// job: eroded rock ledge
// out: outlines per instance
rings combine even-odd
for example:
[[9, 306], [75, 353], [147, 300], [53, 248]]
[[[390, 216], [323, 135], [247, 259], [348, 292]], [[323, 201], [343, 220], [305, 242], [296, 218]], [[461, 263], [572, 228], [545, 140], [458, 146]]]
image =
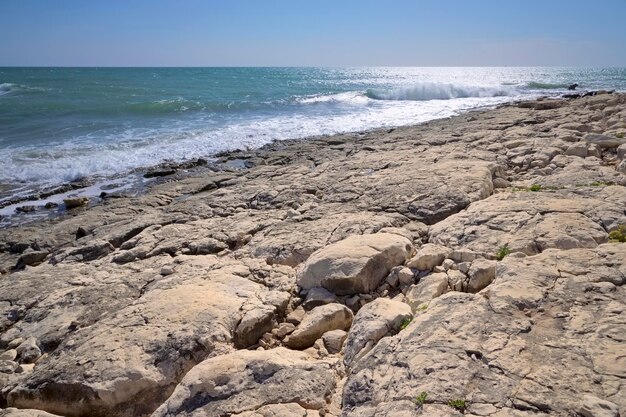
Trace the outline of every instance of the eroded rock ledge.
[[545, 100], [472, 113], [419, 126], [272, 145], [258, 151], [226, 154], [224, 160], [245, 160], [245, 169], [208, 173], [160, 183], [142, 197], [106, 199], [101, 204], [54, 221], [0, 231], [0, 416], [115, 416], [362, 417], [447, 416], [615, 416], [626, 415], [626, 242], [626, 189], [626, 95], [600, 94], [571, 100]]

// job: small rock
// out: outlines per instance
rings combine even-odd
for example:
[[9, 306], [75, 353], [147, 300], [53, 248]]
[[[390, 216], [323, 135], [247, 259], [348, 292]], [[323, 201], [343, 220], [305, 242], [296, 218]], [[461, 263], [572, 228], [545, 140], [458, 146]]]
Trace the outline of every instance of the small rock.
[[173, 267], [169, 266], [163, 266], [160, 270], [160, 275], [165, 276], [171, 275], [175, 272], [174, 271]]
[[355, 295], [350, 297], [349, 297], [344, 300], [345, 305], [353, 311], [356, 312], [360, 306], [360, 299], [359, 295]]
[[304, 309], [308, 311], [312, 309], [321, 305], [333, 303], [337, 302], [337, 297], [332, 293], [326, 289], [321, 287], [314, 287], [309, 290], [307, 294], [306, 298], [303, 304]]
[[494, 189], [495, 188], [500, 188], [498, 189], [507, 188], [511, 186], [510, 182], [505, 179], [501, 178], [494, 178], [492, 182], [493, 182]]
[[464, 273], [467, 274], [471, 265], [471, 263], [469, 262], [462, 262], [457, 264], [458, 268], [459, 271]]
[[467, 286], [467, 282], [468, 278], [465, 274], [458, 270], [447, 270], [448, 280], [448, 285], [451, 290], [460, 292], [466, 290]]
[[333, 330], [323, 334], [322, 339], [327, 350], [331, 354], [340, 352], [347, 337], [348, 333], [343, 330]]
[[156, 170], [151, 170], [147, 172], [144, 174], [144, 178], [151, 178], [167, 176], [175, 174], [177, 172], [176, 169], [154, 169]]
[[597, 397], [589, 395], [585, 395], [583, 398], [582, 405], [580, 408], [579, 412], [582, 416], [587, 417], [620, 417], [619, 408], [616, 404], [611, 402], [597, 398]]
[[471, 293], [476, 293], [478, 292], [487, 286], [495, 279], [497, 262], [483, 259], [476, 259], [471, 265], [468, 272], [469, 280], [467, 286], [467, 291]]
[[626, 160], [622, 160], [616, 167], [616, 170], [622, 174], [626, 175]]
[[352, 311], [345, 306], [337, 303], [318, 306], [306, 314], [302, 321], [291, 335], [286, 340], [287, 346], [296, 349], [304, 349], [313, 345], [315, 341], [328, 331], [340, 329], [345, 330], [349, 329], [352, 323], [353, 317]]
[[442, 263], [444, 259], [448, 257], [452, 251], [446, 247], [439, 245], [429, 243], [424, 245], [418, 250], [416, 255], [407, 262], [406, 266], [420, 270], [429, 270]]
[[264, 333], [271, 332], [275, 324], [273, 308], [257, 308], [256, 309], [246, 312], [241, 321], [235, 330], [234, 339], [235, 346], [238, 348], [247, 348], [257, 343]]
[[297, 326], [302, 320], [305, 316], [306, 312], [302, 306], [298, 306], [297, 308], [287, 315], [286, 319], [286, 322], [293, 324]]
[[283, 338], [294, 331], [296, 327], [294, 324], [290, 323], [282, 323], [277, 327], [272, 330], [272, 334], [281, 339]]
[[33, 372], [35, 365], [36, 364], [21, 364], [16, 368], [15, 373], [22, 374], [29, 374]]
[[588, 153], [587, 145], [583, 143], [576, 143], [571, 145], [566, 149], [565, 154], [566, 155], [571, 156], [575, 156], [583, 158], [586, 158]]
[[10, 349], [14, 349], [18, 347], [24, 340], [21, 336], [10, 341], [7, 346]]
[[618, 159], [622, 160], [626, 159], [626, 144], [621, 144], [617, 149], [617, 155]]
[[413, 283], [415, 274], [414, 273], [410, 268], [405, 267], [401, 269], [400, 269], [397, 274], [399, 279], [400, 285], [404, 286]]
[[25, 206], [20, 206], [15, 209], [16, 212], [21, 213], [30, 213], [36, 211], [37, 207], [33, 205], [23, 205]]
[[57, 203], [51, 202], [47, 202], [44, 206], [44, 208], [49, 209], [53, 209], [58, 207], [60, 205]]
[[414, 313], [420, 306], [425, 304], [429, 304], [431, 300], [438, 297], [447, 291], [448, 287], [448, 275], [445, 273], [433, 273], [423, 278], [417, 284], [410, 286], [406, 294], [406, 302], [411, 308]]
[[39, 264], [45, 259], [49, 252], [43, 251], [27, 251], [22, 254], [18, 260], [18, 265], [26, 265], [31, 266]]
[[66, 209], [71, 209], [87, 205], [89, 202], [89, 198], [87, 197], [75, 197], [73, 198], [68, 198], [63, 200], [64, 203], [66, 207]]
[[442, 264], [442, 265], [446, 271], [447, 271], [451, 269], [457, 269], [456, 267], [456, 263], [451, 259], [445, 259]]
[[392, 335], [397, 333], [400, 329], [402, 324], [413, 317], [410, 306], [404, 303], [383, 298], [378, 298], [365, 306], [359, 311], [355, 317], [353, 327], [351, 328], [347, 338], [344, 359], [344, 364], [349, 366], [355, 361], [367, 353], [379, 340], [387, 335]]
[[0, 354], [0, 361], [2, 360], [15, 361], [15, 360], [17, 357], [17, 351], [14, 349], [10, 349]]
[[392, 270], [387, 277], [385, 281], [391, 288], [395, 288], [397, 287], [399, 282], [399, 278], [397, 272], [392, 269]]
[[30, 337], [24, 341], [16, 348], [20, 362], [23, 363], [33, 363], [37, 361], [41, 355], [41, 351], [37, 345], [37, 341], [34, 337]]
[[0, 360], [0, 373], [2, 373], [9, 374], [14, 373], [18, 366], [18, 363], [10, 360]]

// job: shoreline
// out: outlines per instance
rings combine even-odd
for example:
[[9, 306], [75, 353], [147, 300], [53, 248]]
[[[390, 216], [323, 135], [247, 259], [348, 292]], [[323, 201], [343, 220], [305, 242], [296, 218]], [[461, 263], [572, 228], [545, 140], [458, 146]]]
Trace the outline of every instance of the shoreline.
[[[477, 112], [482, 112], [509, 106], [514, 106], [521, 102], [529, 102], [529, 100], [518, 99], [494, 105], [486, 105], [463, 111], [456, 115], [433, 119], [410, 125], [376, 128], [358, 131], [280, 140], [275, 140], [258, 148], [247, 150], [235, 149], [228, 151], [222, 151], [202, 158], [177, 161], [166, 160], [154, 165], [139, 167], [125, 173], [118, 173], [105, 177], [87, 177], [41, 189], [34, 194], [11, 198], [0, 203], [0, 229], [6, 229], [42, 220], [51, 219], [68, 214], [63, 203], [63, 198], [73, 198], [88, 197], [90, 206], [101, 204], [105, 198], [114, 198], [135, 197], [143, 193], [149, 192], [150, 187], [162, 181], [174, 180], [194, 175], [200, 175], [207, 170], [214, 171], [226, 171], [245, 168], [242, 164], [231, 166], [226, 162], [235, 158], [231, 155], [244, 155], [260, 153], [267, 149], [272, 149], [279, 143], [287, 146], [305, 141], [330, 139], [331, 143], [333, 137], [353, 136], [358, 137], [375, 134], [384, 134], [399, 129], [413, 129], [440, 120], [445, 120]], [[565, 99], [569, 100], [598, 93], [596, 91], [575, 93], [569, 97], [555, 96], [546, 96], [538, 98], [539, 101]], [[112, 184], [120, 184], [111, 190], [105, 190]]]
[[274, 142], [259, 149], [220, 153], [221, 171], [205, 165], [158, 178], [142, 193], [77, 207], [58, 217], [0, 230], [0, 356], [0, 408], [36, 409], [60, 416], [180, 417], [190, 415], [372, 417], [379, 415], [486, 415], [530, 417], [543, 413], [569, 415], [599, 407], [626, 414], [626, 354], [623, 342], [626, 291], [626, 93], [601, 93], [574, 99], [524, 101], [430, 121], [418, 125], [316, 138]]

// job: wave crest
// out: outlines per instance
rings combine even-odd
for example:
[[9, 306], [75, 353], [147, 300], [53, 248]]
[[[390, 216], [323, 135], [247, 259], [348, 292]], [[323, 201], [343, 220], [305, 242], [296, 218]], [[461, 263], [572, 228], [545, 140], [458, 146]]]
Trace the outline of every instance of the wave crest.
[[572, 84], [570, 83], [546, 83], [531, 81], [526, 84], [526, 87], [530, 89], [563, 89], [567, 88]]
[[416, 101], [433, 100], [441, 100], [476, 97], [480, 98], [513, 96], [518, 94], [513, 88], [499, 87], [484, 87], [437, 83], [420, 83], [413, 86], [396, 89], [367, 89], [366, 96], [372, 99], [379, 100], [393, 100], [397, 101], [404, 100]]
[[14, 84], [8, 83], [0, 83], [0, 95], [9, 94], [7, 93], [11, 92], [14, 87]]

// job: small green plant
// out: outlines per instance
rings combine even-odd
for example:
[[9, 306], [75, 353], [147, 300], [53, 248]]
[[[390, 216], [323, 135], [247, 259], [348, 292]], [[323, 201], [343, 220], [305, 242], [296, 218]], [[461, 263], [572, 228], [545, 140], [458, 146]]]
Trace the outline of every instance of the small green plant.
[[500, 247], [496, 254], [496, 256], [497, 260], [501, 261], [505, 257], [511, 253], [511, 249], [509, 248], [508, 244], [503, 245], [505, 246]]
[[625, 137], [625, 133], [623, 132], [618, 132], [620, 133], [616, 133], [615, 137], [616, 135], [616, 137], [621, 139]]
[[621, 224], [617, 229], [612, 231], [609, 233], [609, 237], [610, 241], [615, 242], [625, 243], [626, 241], [626, 224]]
[[463, 413], [467, 407], [467, 403], [465, 400], [461, 399], [456, 399], [458, 400], [452, 400], [448, 401], [447, 405]]
[[542, 187], [540, 184], [533, 184], [529, 188], [528, 187], [529, 191], [534, 192], [540, 191]]
[[401, 322], [400, 329], [401, 330], [403, 330], [408, 327], [412, 320], [412, 318], [406, 318]]
[[425, 403], [428, 395], [426, 392], [421, 392], [413, 401], [418, 407], [422, 407]]
[[417, 309], [417, 311], [425, 311], [428, 307], [428, 305], [427, 304], [424, 304], [420, 305]]

